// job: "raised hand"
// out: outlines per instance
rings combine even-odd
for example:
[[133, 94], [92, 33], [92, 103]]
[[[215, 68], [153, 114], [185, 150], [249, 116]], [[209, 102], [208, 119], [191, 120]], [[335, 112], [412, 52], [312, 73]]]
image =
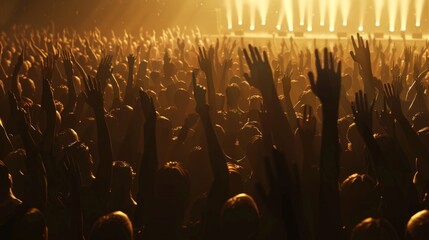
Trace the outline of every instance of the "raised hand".
[[312, 71], [308, 73], [310, 82], [311, 88], [314, 93], [320, 100], [322, 104], [324, 110], [334, 110], [338, 112], [339, 99], [341, 87], [341, 60], [338, 64], [336, 70], [335, 68], [334, 59], [332, 53], [328, 53], [327, 47], [324, 50], [324, 64], [323, 68], [319, 57], [319, 53], [317, 49], [315, 51], [316, 62], [317, 76], [317, 82], [315, 81], [315, 77]]
[[63, 62], [64, 67], [67, 78], [71, 78], [73, 75], [73, 66], [72, 57], [70, 52], [66, 50], [64, 50], [61, 55], [61, 58]]
[[398, 90], [391, 84], [388, 83], [384, 85], [384, 92], [386, 99], [387, 104], [389, 107], [392, 113], [395, 117], [402, 116], [403, 114], [401, 107], [401, 104]]
[[302, 118], [298, 118], [298, 124], [299, 133], [302, 139], [303, 143], [307, 143], [306, 144], [310, 143], [311, 140], [312, 142], [316, 133], [316, 120], [312, 112], [312, 107], [304, 104], [303, 109], [303, 114]]
[[52, 56], [48, 56], [43, 60], [42, 71], [42, 80], [48, 80], [50, 83], [52, 80], [52, 78], [54, 70], [54, 60]]
[[394, 137], [395, 135], [395, 119], [394, 117], [387, 108], [386, 96], [384, 99], [384, 105], [382, 110], [378, 112], [377, 113], [377, 119], [379, 123], [384, 130], [389, 136]]
[[127, 62], [130, 70], [134, 65], [136, 60], [136, 57], [134, 55], [130, 54], [127, 58]]
[[370, 51], [368, 43], [368, 41], [364, 42], [362, 37], [361, 37], [358, 32], [357, 37], [358, 44], [356, 44], [356, 42], [353, 36], [352, 37], [352, 42], [354, 50], [354, 51], [355, 52], [351, 51], [350, 52], [352, 59], [360, 65], [365, 75], [364, 77], [373, 77], [366, 74], [371, 74], [372, 76], [372, 69], [371, 64]]
[[283, 77], [282, 79], [283, 89], [284, 96], [287, 97], [289, 96], [291, 89], [291, 85], [293, 70], [291, 62], [289, 62], [287, 68], [286, 67], [286, 72]]
[[194, 93], [194, 97], [196, 102], [197, 113], [198, 111], [198, 110], [206, 105], [206, 89], [202, 86], [196, 83], [196, 74], [194, 71], [192, 74], [192, 80]]
[[209, 51], [208, 54], [206, 50], [203, 46], [203, 48], [199, 47], [199, 53], [198, 60], [200, 68], [206, 75], [207, 76], [212, 76], [213, 72], [213, 51]]
[[108, 55], [102, 59], [99, 64], [96, 76], [96, 79], [100, 80], [102, 83], [103, 90], [106, 83], [107, 79], [109, 79], [111, 75], [112, 67], [112, 61], [113, 57], [112, 55]]
[[56, 110], [52, 92], [51, 85], [48, 79], [43, 79], [43, 87], [41, 104], [42, 108], [49, 113], [54, 114]]
[[245, 72], [244, 76], [247, 82], [252, 86], [260, 90], [261, 94], [265, 95], [266, 94], [270, 94], [274, 89], [274, 83], [273, 74], [268, 58], [267, 54], [264, 50], [262, 58], [260, 54], [259, 50], [251, 45], [249, 45], [250, 57], [246, 49], [244, 49], [244, 55], [247, 63], [250, 70], [250, 76]]
[[370, 104], [368, 104], [368, 99], [366, 93], [365, 95], [362, 91], [358, 91], [360, 92], [355, 93], [355, 101], [351, 105], [355, 123], [361, 135], [364, 136], [372, 135], [372, 128], [373, 124], [372, 117], [373, 115], [374, 101]]
[[145, 119], [146, 123], [147, 122], [155, 123], [156, 119], [156, 112], [153, 100], [143, 89], [140, 89], [140, 99], [143, 112]]
[[10, 116], [8, 124], [10, 128], [14, 131], [21, 133], [28, 131], [28, 130], [30, 126], [29, 122], [27, 118], [25, 110], [18, 106], [18, 102], [13, 92], [9, 91], [8, 96], [9, 100], [10, 112]]
[[103, 92], [101, 88], [101, 81], [95, 78], [91, 78], [89, 75], [85, 78], [83, 78], [83, 80], [85, 87], [84, 97], [87, 104], [92, 107], [95, 113], [103, 113], [104, 115], [104, 109], [103, 105], [104, 103], [104, 99]]

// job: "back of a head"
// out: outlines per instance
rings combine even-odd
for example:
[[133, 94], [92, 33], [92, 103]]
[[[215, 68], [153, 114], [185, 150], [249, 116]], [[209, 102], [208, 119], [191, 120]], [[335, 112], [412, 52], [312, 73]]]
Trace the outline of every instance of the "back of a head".
[[89, 240], [133, 240], [133, 229], [132, 224], [130, 220], [127, 215], [119, 211], [117, 211], [100, 217], [94, 224], [89, 235]]
[[369, 176], [365, 174], [351, 174], [347, 179], [343, 181], [340, 187], [341, 212], [343, 220], [347, 227], [351, 228], [356, 224], [365, 218], [370, 217], [374, 215], [378, 207], [379, 203], [379, 196], [377, 192], [376, 185], [375, 181]]
[[408, 240], [419, 240], [428, 239], [429, 233], [429, 210], [423, 210], [413, 215], [408, 222], [405, 234], [405, 239]]
[[255, 239], [259, 232], [259, 211], [257, 206], [252, 197], [246, 194], [242, 193], [231, 198], [224, 204], [221, 215], [221, 233], [223, 239]]
[[132, 167], [127, 162], [123, 161], [116, 161], [113, 163], [112, 170], [112, 176], [111, 187], [112, 191], [119, 190], [123, 190], [128, 191], [131, 189], [133, 177], [134, 173]]
[[42, 213], [37, 209], [33, 208], [26, 211], [23, 215], [19, 217], [14, 227], [14, 239], [21, 240], [43, 240], [48, 239], [48, 231], [45, 219]]
[[380, 218], [381, 219], [371, 218], [367, 218], [354, 227], [350, 240], [381, 240], [379, 239], [388, 240], [398, 240], [400, 239], [398, 235], [393, 227], [387, 220]]

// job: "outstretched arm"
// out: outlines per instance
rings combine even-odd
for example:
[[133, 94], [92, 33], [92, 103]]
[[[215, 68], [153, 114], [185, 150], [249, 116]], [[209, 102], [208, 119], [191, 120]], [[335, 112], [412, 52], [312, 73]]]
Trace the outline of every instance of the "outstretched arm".
[[157, 152], [156, 139], [156, 135], [155, 131], [156, 127], [156, 113], [153, 101], [149, 95], [141, 89], [140, 92], [140, 99], [145, 120], [144, 125], [144, 150], [142, 162], [141, 161], [139, 172], [139, 189], [137, 199], [138, 204], [135, 213], [134, 225], [138, 228], [142, 227], [150, 216], [150, 206], [152, 202], [154, 187], [154, 180], [158, 165]]
[[295, 160], [295, 153], [293, 141], [294, 137], [291, 126], [283, 110], [275, 89], [273, 75], [269, 60], [266, 52], [263, 53], [263, 58], [260, 54], [258, 48], [249, 45], [250, 57], [246, 49], [244, 51], [244, 55], [252, 75], [245, 74], [244, 75], [249, 84], [259, 90], [263, 98], [265, 108], [267, 111], [273, 127], [271, 128], [277, 130], [272, 132], [275, 146], [276, 145], [280, 152], [284, 153], [287, 159], [291, 161]]
[[71, 53], [67, 51], [63, 51], [62, 55], [61, 56], [63, 63], [67, 81], [68, 93], [68, 99], [63, 111], [62, 110], [62, 115], [73, 112], [77, 101], [77, 97], [75, 88], [73, 80], [73, 65], [71, 55]]
[[29, 207], [34, 207], [44, 211], [46, 206], [47, 196], [47, 185], [45, 168], [40, 154], [36, 145], [29, 132], [30, 125], [27, 120], [26, 114], [23, 109], [18, 107], [17, 100], [12, 92], [9, 92], [9, 100], [11, 112], [11, 116], [14, 120], [15, 128], [22, 139], [26, 153], [25, 163], [26, 169], [26, 178], [27, 178], [24, 196], [24, 204]]
[[110, 137], [104, 114], [104, 106], [103, 108], [104, 101], [103, 92], [100, 80], [96, 79], [92, 79], [89, 75], [84, 79], [85, 91], [84, 96], [87, 103], [93, 109], [95, 117], [97, 128], [97, 140], [99, 159], [99, 166], [96, 174], [96, 178], [94, 183], [94, 187], [103, 197], [107, 195], [110, 190], [111, 174], [113, 159], [112, 154]]
[[338, 184], [339, 174], [339, 154], [338, 131], [337, 124], [341, 83], [341, 61], [336, 69], [333, 56], [325, 47], [324, 52], [324, 64], [323, 69], [319, 56], [318, 50], [315, 51], [317, 75], [317, 83], [313, 73], [310, 71], [308, 75], [310, 80], [311, 88], [315, 95], [319, 98], [322, 105], [323, 116], [322, 137], [320, 159], [320, 181], [319, 204], [319, 239], [339, 239], [341, 225], [340, 221], [339, 196]]
[[128, 78], [126, 87], [124, 103], [130, 105], [134, 104], [133, 103], [133, 95], [134, 69], [135, 60], [136, 60], [135, 56], [131, 55], [130, 54], [127, 58], [128, 68]]
[[206, 222], [207, 229], [204, 230], [204, 236], [208, 238], [210, 236], [216, 236], [219, 230], [218, 222], [223, 204], [227, 200], [229, 193], [229, 174], [224, 153], [217, 139], [212, 123], [209, 112], [209, 107], [206, 103], [206, 89], [196, 83], [196, 75], [194, 71], [193, 76], [194, 95], [197, 106], [196, 107], [196, 111], [200, 116], [201, 121], [205, 131], [210, 163], [214, 178], [214, 180], [210, 189], [208, 199]]
[[23, 49], [21, 53], [19, 56], [16, 64], [15, 65], [13, 73], [11, 77], [11, 86], [10, 88], [12, 92], [13, 92], [19, 102], [21, 99], [21, 94], [19, 90], [19, 86], [18, 79], [19, 72], [23, 64], [24, 58], [24, 51]]

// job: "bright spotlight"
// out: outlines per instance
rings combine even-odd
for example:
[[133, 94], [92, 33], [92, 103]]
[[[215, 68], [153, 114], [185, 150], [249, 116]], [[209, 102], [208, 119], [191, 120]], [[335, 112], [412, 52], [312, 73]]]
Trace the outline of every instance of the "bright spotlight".
[[238, 21], [238, 25], [241, 26], [243, 25], [243, 0], [235, 0], [235, 4], [237, 15]]
[[398, 7], [398, 1], [400, 0], [390, 0], [389, 2], [389, 6], [388, 10], [389, 14], [389, 28], [390, 32], [394, 32], [396, 23]]
[[346, 28], [348, 20], [350, 12], [351, 6], [351, 0], [342, 0], [341, 2], [340, 0], [341, 14], [344, 28], [345, 26]]
[[281, 25], [277, 25], [276, 28], [276, 29], [280, 31], [281, 29]]
[[358, 31], [362, 32], [363, 30], [363, 26], [359, 26], [358, 29]]
[[308, 32], [312, 32], [313, 29], [311, 25], [309, 25], [308, 27], [307, 25], [307, 30]]
[[[418, 27], [420, 27], [420, 24], [422, 19], [422, 15], [424, 8], [425, 0], [415, 0], [415, 9], [416, 25]], [[427, 9], [427, 6], [426, 7]]]
[[329, 3], [329, 29], [332, 33], [335, 27], [337, 15], [339, 2], [337, 1], [339, 0], [330, 0]]
[[250, 28], [251, 31], [254, 31], [255, 30], [255, 26], [253, 25], [251, 25]]
[[287, 22], [289, 31], [293, 31], [294, 22], [293, 21], [294, 17], [294, 13], [293, 8], [294, 10], [293, 4], [293, 0], [283, 0], [283, 11], [286, 17]]
[[225, 3], [227, 15], [227, 21], [228, 29], [231, 30], [232, 28], [232, 9], [231, 2], [229, 0], [225, 0]]
[[260, 0], [258, 1], [257, 2], [257, 6], [258, 10], [261, 20], [261, 25], [265, 26], [266, 24], [270, 0]]
[[305, 17], [305, 13], [307, 6], [307, 0], [302, 0], [298, 1], [299, 16], [299, 20], [300, 26], [304, 26]]
[[385, 0], [375, 0], [374, 6], [375, 10], [376, 26], [379, 27], [380, 25], [381, 18], [383, 10]]
[[327, 0], [319, 0], [319, 8], [320, 14], [319, 12], [320, 20], [320, 26], [324, 26], [325, 24], [326, 19], [327, 5]]
[[410, 1], [412, 0], [400, 0], [400, 17], [401, 27], [401, 31], [405, 31], [407, 23]]

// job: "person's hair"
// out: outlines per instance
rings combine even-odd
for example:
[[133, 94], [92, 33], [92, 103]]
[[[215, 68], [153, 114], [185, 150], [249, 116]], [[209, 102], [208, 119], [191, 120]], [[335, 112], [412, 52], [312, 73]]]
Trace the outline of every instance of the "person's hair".
[[428, 239], [429, 233], [429, 210], [423, 210], [419, 212], [418, 212], [411, 217], [407, 224], [406, 230], [405, 233], [405, 239], [408, 240], [419, 240]]
[[242, 193], [227, 200], [222, 209], [221, 216], [221, 231], [223, 239], [255, 239], [259, 233], [259, 211], [257, 206], [255, 202], [252, 197], [246, 194]]
[[48, 231], [45, 219], [41, 211], [35, 208], [31, 208], [25, 212], [20, 216], [18, 216], [18, 219], [14, 227], [14, 239], [19, 240], [26, 240], [30, 239], [37, 240], [43, 240], [48, 239]]
[[379, 219], [373, 218], [366, 218], [354, 227], [351, 236], [350, 240], [381, 240], [379, 239], [388, 240], [399, 240], [399, 237], [394, 228], [387, 220], [380, 218]]
[[115, 161], [114, 163], [113, 161], [112, 172], [112, 189], [120, 187], [126, 189], [130, 189], [132, 184], [132, 180], [134, 175], [134, 172], [130, 164], [124, 161]]
[[99, 218], [93, 225], [89, 235], [89, 240], [133, 240], [133, 228], [132, 223], [126, 214], [120, 211], [117, 211], [112, 213], [105, 215]]
[[341, 208], [341, 212], [343, 220], [347, 227], [353, 227], [357, 223], [363, 219], [373, 216], [373, 213], [377, 210], [379, 203], [379, 196], [376, 187], [376, 182], [369, 175], [363, 174], [352, 174], [346, 179], [341, 183], [340, 190]]

